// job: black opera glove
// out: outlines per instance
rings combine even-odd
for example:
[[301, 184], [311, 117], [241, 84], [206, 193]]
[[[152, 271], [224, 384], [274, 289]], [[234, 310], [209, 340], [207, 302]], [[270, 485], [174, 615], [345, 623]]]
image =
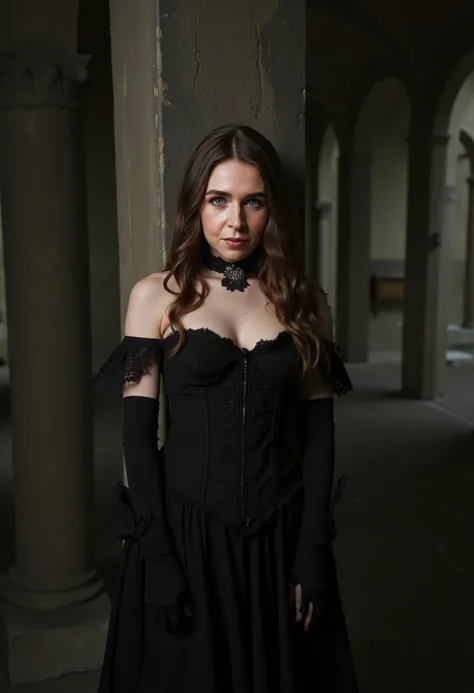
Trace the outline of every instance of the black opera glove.
[[187, 602], [187, 583], [172, 546], [172, 540], [166, 518], [162, 455], [158, 448], [158, 421], [159, 403], [157, 399], [140, 396], [128, 396], [123, 398], [123, 446], [128, 480], [129, 494], [135, 522], [135, 533], [145, 565], [144, 600], [155, 607], [157, 620], [168, 630], [178, 630], [188, 617], [184, 615], [183, 610]]
[[311, 601], [317, 612], [324, 603], [325, 593], [335, 575], [334, 560], [331, 546], [336, 534], [335, 524], [333, 519], [331, 495], [334, 477], [334, 459], [335, 455], [334, 432], [334, 402], [333, 397], [318, 398], [302, 402], [302, 432], [304, 442], [303, 463], [304, 506], [302, 523], [293, 568], [293, 577], [296, 584], [301, 584], [302, 596], [301, 614], [306, 615]]

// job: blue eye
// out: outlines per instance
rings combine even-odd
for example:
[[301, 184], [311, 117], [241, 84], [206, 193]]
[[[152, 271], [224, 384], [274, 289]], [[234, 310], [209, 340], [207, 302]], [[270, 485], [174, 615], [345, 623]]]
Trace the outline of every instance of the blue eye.
[[217, 206], [222, 206], [226, 202], [225, 198], [221, 197], [212, 197], [210, 201], [212, 205]]
[[248, 200], [246, 204], [250, 206], [251, 207], [258, 209], [262, 207], [263, 203], [261, 199], [257, 198], [252, 198]]

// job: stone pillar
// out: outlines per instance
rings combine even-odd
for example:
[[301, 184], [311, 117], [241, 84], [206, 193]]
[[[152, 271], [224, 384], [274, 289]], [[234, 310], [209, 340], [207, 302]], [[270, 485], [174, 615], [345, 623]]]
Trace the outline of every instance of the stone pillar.
[[78, 83], [85, 79], [87, 58], [80, 56], [58, 59], [0, 55], [0, 172], [11, 388], [11, 416], [14, 481], [16, 564], [10, 572], [5, 587], [9, 667], [11, 682], [40, 680], [75, 671], [97, 669], [101, 664], [109, 605], [94, 567], [92, 539], [93, 501], [93, 465], [89, 294], [86, 215], [81, 141], [75, 95]]
[[320, 202], [316, 204], [317, 224], [317, 231], [316, 240], [314, 251], [317, 282], [326, 292], [330, 291], [331, 285], [331, 279], [330, 262], [331, 258], [330, 247], [330, 223], [333, 210], [331, 202]]
[[368, 357], [369, 320], [370, 306], [369, 284], [370, 270], [370, 230], [371, 224], [372, 156], [364, 153], [348, 152], [341, 154], [339, 161], [338, 224], [338, 250], [337, 309], [336, 322], [337, 340], [344, 358], [351, 362], [366, 362]]
[[402, 389], [407, 396], [424, 399], [433, 399], [443, 392], [445, 367], [448, 287], [447, 282], [450, 248], [447, 239], [450, 203], [445, 184], [448, 137], [444, 134], [417, 131], [409, 137], [409, 166], [406, 257], [403, 344]]
[[452, 269], [452, 254], [455, 218], [456, 185], [445, 183], [442, 187], [441, 211], [442, 235], [442, 250], [440, 259], [439, 280], [437, 331], [438, 355], [436, 363], [436, 379], [438, 394], [444, 394], [446, 375], [446, 367], [448, 362], [447, 353], [449, 346], [449, 339], [448, 328], [451, 303]]
[[467, 179], [468, 186], [468, 215], [466, 241], [465, 283], [464, 294], [464, 314], [462, 326], [468, 328], [474, 328], [474, 179], [472, 176]]

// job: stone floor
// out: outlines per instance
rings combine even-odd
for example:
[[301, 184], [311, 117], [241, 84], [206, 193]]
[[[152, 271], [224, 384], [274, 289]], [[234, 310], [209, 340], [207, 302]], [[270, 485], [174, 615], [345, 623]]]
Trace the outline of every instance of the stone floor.
[[[472, 659], [474, 610], [474, 560], [471, 552], [474, 517], [472, 494], [474, 483], [474, 366], [460, 363], [448, 369], [447, 395], [435, 404], [404, 400], [399, 394], [400, 364], [382, 354], [396, 351], [396, 340], [399, 329], [392, 315], [372, 324], [371, 337], [372, 350], [370, 364], [350, 366], [356, 392], [337, 401], [338, 472], [347, 475], [345, 494], [337, 512], [339, 534], [336, 544], [341, 589], [362, 693], [473, 693]], [[107, 534], [112, 505], [114, 484], [120, 475], [121, 461], [118, 402], [104, 399], [97, 401], [96, 438], [97, 558], [108, 577], [112, 576], [118, 546]], [[9, 433], [4, 414], [0, 428], [0, 511], [5, 533], [4, 549], [0, 558], [3, 570], [11, 563], [13, 552]], [[81, 674], [39, 684], [8, 687], [3, 670], [0, 693], [91, 693], [96, 690], [98, 673]], [[392, 332], [387, 339], [387, 324]]]

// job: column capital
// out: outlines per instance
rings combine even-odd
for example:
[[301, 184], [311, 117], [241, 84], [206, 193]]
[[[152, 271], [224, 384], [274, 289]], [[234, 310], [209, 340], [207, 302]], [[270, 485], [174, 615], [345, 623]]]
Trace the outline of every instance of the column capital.
[[74, 108], [77, 103], [78, 86], [87, 79], [87, 67], [90, 57], [81, 55], [57, 56], [38, 54], [22, 54], [0, 53], [0, 109], [53, 107], [62, 108]]

